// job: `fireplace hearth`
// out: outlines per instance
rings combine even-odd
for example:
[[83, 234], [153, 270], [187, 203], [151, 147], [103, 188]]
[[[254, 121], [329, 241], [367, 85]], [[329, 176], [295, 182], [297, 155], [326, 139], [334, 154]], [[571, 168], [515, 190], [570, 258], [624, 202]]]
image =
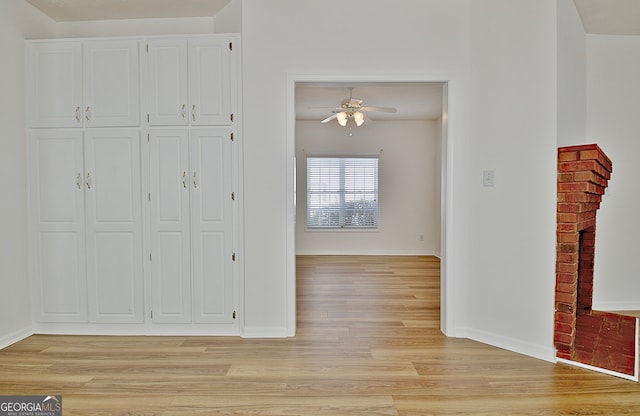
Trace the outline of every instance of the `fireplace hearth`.
[[596, 231], [596, 215], [612, 172], [612, 162], [596, 144], [558, 148], [557, 209], [557, 239], [554, 340], [558, 360], [638, 381], [638, 318], [634, 316], [592, 309]]

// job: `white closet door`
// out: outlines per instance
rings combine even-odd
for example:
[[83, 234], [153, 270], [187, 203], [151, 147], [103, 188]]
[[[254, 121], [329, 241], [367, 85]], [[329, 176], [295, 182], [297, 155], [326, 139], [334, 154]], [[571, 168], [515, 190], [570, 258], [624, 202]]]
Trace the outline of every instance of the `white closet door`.
[[200, 323], [233, 323], [232, 313], [233, 307], [232, 227], [231, 152], [230, 128], [219, 128], [197, 129], [191, 130], [191, 176], [192, 180], [191, 197], [192, 265], [194, 304], [194, 321]]
[[27, 78], [27, 92], [29, 105], [27, 109], [28, 124], [32, 127], [82, 127], [81, 107], [82, 103], [82, 49], [80, 42], [48, 42], [46, 43], [32, 43], [28, 45]]
[[149, 124], [153, 126], [174, 125], [174, 126], [185, 125], [189, 123], [190, 112], [188, 100], [187, 40], [183, 39], [157, 39], [148, 41], [149, 85]]
[[93, 40], [84, 43], [83, 59], [84, 63], [83, 104], [82, 113], [85, 125], [89, 127], [136, 126], [140, 125], [139, 92], [139, 65], [138, 42], [134, 40]]
[[107, 129], [95, 129], [87, 132], [85, 138], [86, 223], [87, 241], [87, 257], [89, 305], [89, 318], [92, 322], [137, 323], [143, 322], [143, 292], [141, 212], [140, 153], [139, 133], [135, 130]]
[[87, 322], [87, 299], [85, 277], [85, 264], [83, 154], [82, 135], [80, 131], [52, 131], [44, 130], [32, 132], [30, 138], [31, 186], [30, 199], [31, 215], [34, 226], [34, 234], [32, 240], [34, 256], [31, 266], [33, 274], [40, 320], [48, 322]]
[[230, 99], [230, 53], [228, 39], [190, 39], [189, 44], [190, 102], [191, 125], [230, 125], [231, 104]]
[[189, 164], [188, 129], [151, 129], [150, 134], [150, 151], [151, 251], [152, 255], [151, 266], [153, 302], [153, 321], [159, 323], [191, 323], [191, 286], [189, 210], [189, 198], [191, 183]]

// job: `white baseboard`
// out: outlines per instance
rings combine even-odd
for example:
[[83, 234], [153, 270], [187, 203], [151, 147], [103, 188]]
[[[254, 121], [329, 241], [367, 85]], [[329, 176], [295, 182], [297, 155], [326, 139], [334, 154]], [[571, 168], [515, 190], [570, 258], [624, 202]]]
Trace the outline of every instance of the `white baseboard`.
[[358, 251], [297, 251], [296, 254], [302, 256], [309, 255], [322, 256], [320, 255], [332, 256], [347, 255], [370, 256], [434, 256], [440, 258], [440, 253], [431, 251], [410, 252], [402, 251], [404, 252], [386, 251], [375, 252], [367, 251], [364, 252]]
[[244, 338], [284, 338], [289, 337], [287, 327], [245, 327], [242, 336]]
[[623, 301], [621, 302], [594, 302], [592, 308], [593, 310], [600, 311], [633, 311], [640, 310], [640, 302], [636, 301], [632, 302]]
[[28, 328], [23, 328], [13, 332], [0, 337], [0, 349], [3, 349], [17, 342], [30, 336], [34, 333], [31, 327], [26, 327]]
[[524, 355], [550, 362], [556, 362], [555, 349], [551, 346], [544, 346], [527, 343], [520, 340], [486, 332], [470, 328], [461, 328], [456, 332], [456, 336], [467, 338], [483, 343]]

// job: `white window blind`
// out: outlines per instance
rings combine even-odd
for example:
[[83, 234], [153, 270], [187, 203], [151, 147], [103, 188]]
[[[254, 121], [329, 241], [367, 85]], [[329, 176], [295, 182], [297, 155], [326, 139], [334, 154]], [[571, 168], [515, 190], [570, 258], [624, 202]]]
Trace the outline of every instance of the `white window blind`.
[[374, 229], [378, 227], [378, 157], [307, 157], [307, 227], [313, 229], [341, 228], [360, 229]]

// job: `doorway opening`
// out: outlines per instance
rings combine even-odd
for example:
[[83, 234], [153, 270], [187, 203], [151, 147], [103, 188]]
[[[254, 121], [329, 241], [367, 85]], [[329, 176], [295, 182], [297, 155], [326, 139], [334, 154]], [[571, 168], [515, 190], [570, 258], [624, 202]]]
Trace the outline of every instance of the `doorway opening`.
[[[449, 129], [449, 82], [429, 80], [365, 79], [361, 77], [343, 77], [329, 80], [306, 76], [294, 76], [289, 79], [287, 159], [288, 163], [287, 262], [287, 330], [289, 337], [296, 334], [296, 254], [417, 255], [434, 255], [440, 258], [441, 271], [440, 300], [441, 330], [448, 336], [447, 323], [447, 230], [448, 184], [447, 177], [450, 155], [447, 144]], [[421, 175], [399, 174], [395, 178], [381, 177], [380, 211], [381, 215], [380, 230], [360, 232], [346, 238], [343, 231], [313, 232], [305, 228], [306, 204], [303, 181], [306, 177], [306, 155], [329, 155], [376, 155], [382, 159], [380, 170], [387, 173], [413, 167]], [[385, 111], [367, 113], [363, 124], [358, 126], [349, 119], [344, 127], [332, 115], [345, 99], [359, 99], [367, 106], [396, 108], [396, 114]], [[409, 193], [429, 207], [417, 213], [407, 203], [383, 193], [383, 187], [401, 189], [398, 195]], [[408, 222], [410, 228], [398, 230], [391, 219], [384, 217], [385, 213]]]

